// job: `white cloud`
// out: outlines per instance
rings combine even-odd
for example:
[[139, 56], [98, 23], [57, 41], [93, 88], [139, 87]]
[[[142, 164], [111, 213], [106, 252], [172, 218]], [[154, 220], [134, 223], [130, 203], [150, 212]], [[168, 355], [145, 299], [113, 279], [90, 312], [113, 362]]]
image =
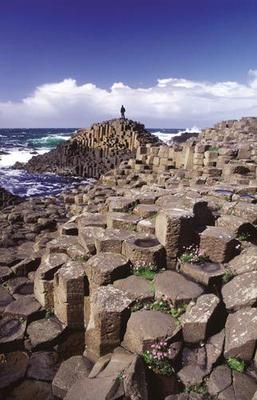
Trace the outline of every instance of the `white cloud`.
[[67, 79], [57, 83], [48, 83], [37, 87], [33, 94], [19, 102], [0, 102], [0, 127], [74, 127], [87, 126], [94, 122], [119, 116], [120, 104], [124, 104], [127, 110], [127, 117], [142, 121], [148, 127], [189, 127], [195, 125], [201, 127], [210, 125], [222, 119], [238, 118], [242, 116], [257, 115], [257, 70], [250, 70], [248, 82], [244, 84], [230, 81], [213, 83], [209, 82], [170, 78], [158, 79], [154, 86], [147, 88], [132, 88], [121, 82], [115, 82], [109, 90], [103, 89], [91, 83], [80, 85], [73, 79]]

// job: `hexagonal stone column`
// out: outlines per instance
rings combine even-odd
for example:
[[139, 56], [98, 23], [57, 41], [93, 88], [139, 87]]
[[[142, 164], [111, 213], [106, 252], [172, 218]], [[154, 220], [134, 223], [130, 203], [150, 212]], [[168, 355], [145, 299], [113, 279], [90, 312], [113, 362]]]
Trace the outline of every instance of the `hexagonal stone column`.
[[237, 247], [239, 243], [236, 239], [232, 231], [225, 228], [215, 227], [209, 226], [201, 233], [200, 246], [201, 248], [208, 257], [209, 257], [211, 261], [219, 263], [223, 263], [228, 262], [237, 255], [238, 251]]
[[98, 358], [114, 350], [120, 343], [122, 339], [127, 321], [129, 317], [129, 307], [132, 301], [124, 292], [110, 285], [102, 287], [99, 287], [98, 290], [93, 292], [90, 299], [90, 309], [91, 307], [90, 319], [87, 328], [85, 337], [86, 349], [86, 357], [95, 362]]
[[151, 344], [161, 340], [171, 339], [177, 334], [180, 329], [177, 325], [175, 319], [169, 315], [158, 311], [144, 310], [140, 310], [142, 311], [133, 312], [128, 322], [126, 331], [122, 345], [124, 347], [131, 352], [140, 354], [144, 351], [149, 349]]
[[176, 258], [179, 254], [183, 252], [183, 248], [190, 245], [194, 242], [195, 238], [194, 227], [194, 218], [193, 214], [189, 211], [181, 209], [172, 209], [170, 210], [164, 210], [159, 213], [156, 218], [156, 236], [161, 244], [165, 247], [167, 255], [167, 261], [168, 267], [172, 269], [175, 268], [176, 262]]
[[208, 329], [213, 321], [214, 316], [220, 301], [218, 297], [212, 294], [206, 294], [201, 296], [197, 299], [196, 303], [189, 304], [186, 311], [182, 316], [181, 319], [184, 341], [190, 343], [197, 343], [205, 339]]
[[157, 268], [161, 268], [166, 266], [166, 262], [165, 251], [164, 247], [158, 241], [155, 236], [149, 235], [138, 234], [129, 238], [123, 242], [122, 253], [130, 260], [133, 265], [138, 267], [143, 266], [153, 266]]
[[54, 277], [54, 311], [59, 320], [66, 325], [72, 328], [82, 328], [84, 325], [84, 298], [85, 286], [84, 288], [85, 280], [85, 268], [81, 263], [73, 261], [75, 262], [70, 262], [56, 273]]
[[196, 283], [191, 281], [182, 275], [174, 271], [164, 271], [156, 275], [154, 283], [155, 289], [155, 295], [156, 299], [160, 299], [164, 298], [171, 302], [175, 305], [186, 304], [200, 296], [204, 291], [202, 287]]
[[225, 331], [225, 344], [224, 355], [226, 358], [233, 357], [237, 357], [243, 360], [247, 361], [251, 360], [253, 356], [257, 338], [257, 308], [250, 308], [246, 307], [234, 313], [229, 315], [226, 322]]
[[115, 280], [127, 277], [130, 273], [130, 264], [127, 259], [123, 256], [119, 254], [108, 252], [104, 253], [100, 253], [90, 258], [85, 265], [85, 269], [87, 277], [89, 281], [90, 287], [90, 292], [96, 289], [100, 286], [107, 285], [111, 283]]

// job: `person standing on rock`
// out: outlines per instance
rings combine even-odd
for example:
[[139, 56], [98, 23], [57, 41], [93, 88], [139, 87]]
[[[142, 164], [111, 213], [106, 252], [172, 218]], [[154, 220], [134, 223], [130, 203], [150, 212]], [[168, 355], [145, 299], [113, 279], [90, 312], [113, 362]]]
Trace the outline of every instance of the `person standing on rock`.
[[122, 105], [120, 110], [121, 114], [121, 118], [124, 119], [125, 119], [125, 113], [126, 111], [124, 106]]

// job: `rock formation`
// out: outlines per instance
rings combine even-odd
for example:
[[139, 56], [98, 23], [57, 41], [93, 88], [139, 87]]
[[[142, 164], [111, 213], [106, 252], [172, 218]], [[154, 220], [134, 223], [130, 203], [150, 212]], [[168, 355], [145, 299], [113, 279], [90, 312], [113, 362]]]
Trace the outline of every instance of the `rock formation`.
[[2, 285], [0, 289], [0, 349], [1, 353], [0, 386], [4, 399], [16, 399], [115, 400], [255, 400], [257, 396], [257, 358], [256, 354], [257, 332], [257, 178], [257, 118], [245, 118], [239, 121], [227, 121], [204, 131], [197, 137], [181, 145], [165, 146], [148, 137], [147, 142], [133, 147], [132, 158], [123, 161], [96, 181], [79, 187], [56, 198], [32, 199], [15, 206], [6, 208], [0, 213], [1, 239], [0, 268]]
[[55, 149], [46, 154], [34, 157], [27, 164], [26, 169], [31, 172], [54, 172], [61, 174], [77, 175], [83, 177], [98, 178], [107, 171], [119, 165], [121, 161], [127, 160], [135, 155], [136, 151], [139, 146], [153, 143], [159, 143], [158, 138], [146, 131], [142, 124], [126, 119], [115, 119], [106, 122], [93, 124], [89, 129], [80, 129], [70, 140], [63, 144], [61, 144]]

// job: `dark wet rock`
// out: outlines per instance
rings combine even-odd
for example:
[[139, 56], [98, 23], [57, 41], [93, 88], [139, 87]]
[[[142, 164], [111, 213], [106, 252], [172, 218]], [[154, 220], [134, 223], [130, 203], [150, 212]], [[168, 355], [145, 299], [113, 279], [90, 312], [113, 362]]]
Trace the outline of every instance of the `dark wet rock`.
[[6, 287], [0, 286], [0, 313], [4, 312], [5, 308], [12, 302], [14, 301], [14, 298], [12, 297]]
[[26, 320], [23, 318], [8, 316], [4, 316], [0, 321], [0, 348], [5, 350], [8, 348], [14, 349], [21, 345], [24, 337], [24, 335], [26, 328]]
[[58, 358], [57, 353], [53, 352], [44, 352], [38, 351], [40, 352], [33, 352], [29, 360], [29, 363], [27, 371], [27, 377], [33, 379], [51, 382], [56, 374], [58, 367]]
[[20, 384], [10, 392], [8, 396], [8, 400], [19, 400], [23, 399], [30, 400], [54, 400], [54, 399], [51, 388], [51, 384], [47, 382], [32, 380], [27, 379]]
[[58, 339], [64, 330], [64, 327], [56, 317], [50, 317], [33, 322], [28, 325], [27, 332], [33, 349], [34, 348], [45, 348], [49, 346], [53, 346], [58, 340]]
[[63, 362], [57, 372], [53, 380], [52, 385], [53, 393], [56, 397], [60, 398], [64, 398], [71, 387], [77, 380], [83, 377], [87, 377], [89, 375], [92, 365], [85, 357], [81, 356], [74, 356]]
[[12, 385], [24, 377], [27, 369], [29, 357], [25, 352], [17, 351], [9, 353], [2, 355], [0, 363], [0, 389], [2, 389]]
[[22, 296], [18, 297], [15, 301], [11, 302], [5, 309], [5, 314], [15, 316], [19, 316], [27, 318], [25, 319], [29, 319], [35, 315], [41, 308], [41, 306], [36, 299], [32, 296], [28, 295], [29, 296]]

